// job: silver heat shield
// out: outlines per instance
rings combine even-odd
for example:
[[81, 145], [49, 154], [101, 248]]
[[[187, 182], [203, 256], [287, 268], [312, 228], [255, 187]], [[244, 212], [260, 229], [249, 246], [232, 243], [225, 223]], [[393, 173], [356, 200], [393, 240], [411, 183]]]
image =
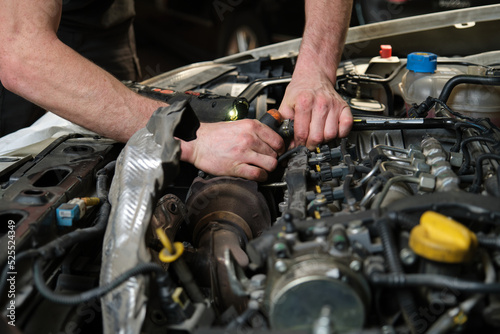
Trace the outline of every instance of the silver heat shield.
[[[167, 107], [159, 108], [153, 115], [146, 126], [133, 135], [117, 159], [116, 172], [112, 182], [109, 197], [112, 208], [104, 240], [100, 284], [107, 284], [124, 272], [140, 264], [151, 260], [145, 245], [145, 236], [156, 201], [161, 195], [162, 188], [172, 182], [178, 171], [180, 154], [180, 143], [174, 136], [189, 140], [195, 137], [194, 132], [199, 124], [186, 101], [175, 103]], [[129, 279], [102, 299], [103, 321], [104, 333], [139, 333], [146, 313], [147, 293], [147, 276], [138, 276]]]

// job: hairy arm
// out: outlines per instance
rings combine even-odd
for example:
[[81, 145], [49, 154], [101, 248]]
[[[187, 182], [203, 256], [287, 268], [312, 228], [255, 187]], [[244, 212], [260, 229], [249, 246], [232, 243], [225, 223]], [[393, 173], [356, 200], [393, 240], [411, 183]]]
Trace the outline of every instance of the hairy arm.
[[297, 62], [291, 82], [287, 88], [280, 110], [284, 117], [295, 119], [295, 145], [305, 145], [310, 149], [322, 142], [330, 140], [338, 136], [343, 137], [347, 135], [352, 125], [352, 116], [349, 108], [345, 102], [334, 90], [337, 69], [343, 47], [350, 18], [352, 0], [305, 0], [306, 22], [303, 38]]
[[[139, 129], [145, 126], [154, 111], [165, 103], [143, 97], [131, 91], [110, 74], [83, 57], [60, 41], [56, 34], [61, 16], [62, 0], [0, 0], [0, 80], [7, 89], [48, 110], [64, 118], [107, 137], [120, 141], [126, 141]], [[257, 180], [264, 180], [267, 176], [267, 172], [275, 169], [277, 152], [282, 152], [283, 142], [277, 134], [255, 121], [246, 120], [229, 123], [202, 124], [197, 133], [198, 138], [191, 142], [181, 142], [182, 159], [212, 174], [239, 176]]]
[[7, 89], [56, 114], [105, 136], [121, 141], [125, 141], [140, 128], [144, 127], [151, 115], [162, 103], [139, 96], [131, 91], [111, 75], [80, 55], [60, 41], [56, 34], [60, 19], [62, 4], [61, 0], [21, 0], [15, 1], [1, 0], [0, 25], [0, 78]]

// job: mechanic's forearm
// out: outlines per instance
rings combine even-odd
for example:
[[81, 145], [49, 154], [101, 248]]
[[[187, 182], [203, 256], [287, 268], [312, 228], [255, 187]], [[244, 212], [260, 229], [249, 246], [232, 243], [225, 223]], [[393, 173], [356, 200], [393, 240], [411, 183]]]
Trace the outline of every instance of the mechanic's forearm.
[[342, 52], [351, 15], [352, 0], [305, 0], [306, 23], [298, 60], [296, 70], [306, 69], [310, 67], [322, 68], [322, 69], [332, 81], [336, 79], [336, 70], [340, 61]]
[[17, 64], [11, 62], [10, 66], [15, 67], [15, 80], [9, 80], [8, 89], [38, 105], [64, 118], [107, 137], [122, 141], [128, 140], [132, 134], [145, 125], [152, 114], [163, 103], [142, 97], [130, 90], [110, 74], [84, 58], [55, 38], [45, 42], [39, 50], [44, 50], [36, 54], [30, 53], [17, 59]]

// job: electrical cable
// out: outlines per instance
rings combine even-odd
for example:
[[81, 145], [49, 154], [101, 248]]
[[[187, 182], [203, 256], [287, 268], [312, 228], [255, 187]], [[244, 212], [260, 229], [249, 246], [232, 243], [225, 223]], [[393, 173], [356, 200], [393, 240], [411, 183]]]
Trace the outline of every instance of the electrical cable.
[[483, 175], [482, 164], [485, 159], [490, 159], [499, 160], [500, 162], [500, 155], [498, 154], [487, 153], [480, 156], [476, 159], [476, 171], [475, 178], [470, 190], [473, 193], [477, 193], [479, 190]]
[[429, 100], [434, 103], [436, 103], [440, 105], [451, 114], [456, 117], [458, 117], [469, 121], [473, 123], [470, 124], [475, 126], [480, 129], [485, 133], [488, 129], [481, 125], [477, 124], [481, 119], [474, 118], [460, 113], [452, 110], [446, 103], [446, 102], [440, 99], [432, 98]]
[[90, 290], [81, 293], [69, 295], [67, 294], [60, 294], [49, 289], [46, 284], [43, 275], [41, 265], [41, 259], [38, 259], [33, 266], [33, 273], [35, 286], [43, 297], [52, 302], [60, 304], [71, 305], [76, 305], [93, 299], [102, 297], [129, 279], [140, 274], [144, 274], [152, 272], [163, 273], [164, 271], [162, 267], [155, 263], [143, 263], [124, 272], [112, 281], [106, 284]]
[[[16, 262], [18, 263], [26, 258], [41, 257], [45, 259], [49, 259], [62, 256], [71, 247], [76, 243], [92, 239], [104, 232], [111, 208], [110, 204], [107, 201], [108, 190], [107, 189], [108, 175], [115, 169], [115, 161], [109, 163], [97, 172], [96, 190], [97, 194], [101, 201], [101, 205], [98, 212], [95, 220], [93, 226], [82, 229], [77, 229], [69, 233], [55, 239], [41, 247], [21, 252], [16, 255]], [[2, 271], [0, 286], [0, 293], [3, 291], [9, 270], [8, 263]]]
[[488, 283], [466, 280], [448, 276], [435, 274], [403, 274], [391, 273], [387, 274], [383, 273], [374, 273], [369, 278], [371, 283], [377, 286], [385, 286], [393, 288], [426, 287], [441, 289], [445, 288], [462, 292], [472, 293], [500, 294], [500, 283]]
[[[26, 259], [27, 259], [39, 256], [40, 254], [37, 249], [32, 249], [30, 250], [24, 251], [17, 254], [16, 253], [15, 262], [16, 268], [19, 268], [19, 264]], [[2, 273], [0, 277], [0, 295], [4, 291], [7, 281], [8, 273], [10, 272], [9, 268], [9, 264], [7, 263], [4, 267], [2, 271]]]
[[483, 141], [491, 143], [495, 143], [497, 142], [494, 138], [475, 136], [475, 137], [471, 137], [467, 138], [461, 142], [460, 146], [460, 150], [462, 151], [464, 157], [464, 161], [458, 172], [458, 175], [461, 175], [465, 173], [469, 167], [470, 163], [471, 156], [470, 155], [468, 149], [466, 145], [470, 143], [470, 142], [479, 141]]
[[280, 163], [292, 156], [292, 155], [297, 153], [306, 147], [304, 146], [298, 146], [288, 151], [281, 155], [278, 159], [278, 163]]
[[[393, 234], [386, 219], [380, 219], [374, 223], [382, 243], [384, 254], [390, 271], [396, 275], [400, 275], [404, 273], [402, 265], [400, 261], [399, 255], [394, 238]], [[402, 290], [397, 292], [397, 299], [407, 325], [412, 333], [417, 333], [417, 324], [419, 317], [417, 314], [417, 308], [413, 296], [409, 290]]]
[[414, 216], [400, 211], [391, 211], [386, 214], [387, 218], [391, 221], [396, 223], [403, 229], [409, 231], [413, 229], [416, 226], [420, 224], [419, 217]]
[[477, 240], [479, 245], [487, 248], [500, 250], [500, 236], [480, 235], [482, 234], [478, 235], [477, 236]]
[[[446, 333], [457, 325], [455, 318], [461, 314], [466, 316], [484, 296], [484, 294], [474, 294], [474, 295], [461, 302], [459, 305], [441, 315], [432, 325], [427, 332], [427, 334], [435, 334]], [[482, 251], [482, 259], [485, 271], [485, 278], [484, 283], [489, 284], [494, 283], [496, 279], [496, 275], [494, 266], [486, 251]]]
[[483, 128], [482, 127], [477, 125], [478, 124], [463, 122], [456, 122], [454, 126], [454, 127], [456, 134], [456, 140], [454, 144], [450, 149], [450, 152], [457, 152], [459, 151], [462, 140], [463, 135], [462, 134], [461, 128], [464, 127], [469, 128], [473, 128], [483, 130]]
[[63, 256], [67, 250], [77, 243], [93, 239], [98, 236], [103, 234], [105, 230], [111, 209], [111, 205], [107, 201], [102, 203], [93, 226], [81, 229], [77, 229], [56, 239], [37, 249], [38, 253], [45, 259]]

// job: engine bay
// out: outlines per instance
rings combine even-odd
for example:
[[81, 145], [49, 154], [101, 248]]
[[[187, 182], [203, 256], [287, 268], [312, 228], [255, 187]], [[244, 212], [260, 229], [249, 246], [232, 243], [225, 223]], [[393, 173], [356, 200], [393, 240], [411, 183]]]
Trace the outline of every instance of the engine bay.
[[[313, 151], [299, 145], [278, 158], [278, 167], [264, 184], [226, 176], [213, 176], [178, 161], [179, 144], [172, 138], [166, 147], [158, 147], [154, 136], [179, 136], [176, 127], [189, 128], [193, 113], [203, 122], [228, 121], [243, 118], [261, 119], [269, 109], [278, 108], [293, 71], [296, 53], [284, 56], [241, 57], [233, 61], [190, 67], [139, 83], [128, 83], [132, 89], [155, 98], [172, 98], [173, 92], [188, 92], [189, 99], [175, 98], [170, 109], [158, 114], [124, 146], [103, 138], [78, 135], [63, 137], [31, 160], [4, 159], [0, 206], [3, 274], [1, 283], [5, 333], [12, 333], [11, 321], [23, 333], [219, 333], [223, 332], [376, 333], [494, 333], [500, 330], [500, 129], [499, 50], [451, 58], [417, 50], [406, 58], [387, 55], [344, 60], [338, 68], [336, 89], [351, 108], [355, 122], [348, 137], [322, 144]], [[286, 137], [293, 131], [292, 123], [286, 120], [278, 131]], [[412, 70], [416, 62], [435, 67], [425, 72]]]

